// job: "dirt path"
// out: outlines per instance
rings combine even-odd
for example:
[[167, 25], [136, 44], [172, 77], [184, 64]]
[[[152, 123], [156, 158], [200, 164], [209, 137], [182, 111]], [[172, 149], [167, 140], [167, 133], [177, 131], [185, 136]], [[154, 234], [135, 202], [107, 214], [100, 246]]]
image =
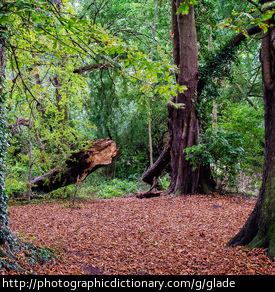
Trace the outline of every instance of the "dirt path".
[[55, 204], [16, 206], [9, 207], [11, 226], [13, 231], [22, 233], [25, 241], [38, 245], [61, 249], [61, 256], [51, 264], [46, 264], [41, 268], [35, 270], [40, 274], [193, 274], [275, 274], [275, 263], [270, 261], [265, 255], [263, 250], [255, 249], [251, 251], [244, 248], [226, 248], [225, 244], [242, 226], [253, 208], [256, 201], [239, 197], [219, 196], [214, 197], [197, 195], [192, 197], [178, 198], [166, 197], [146, 199], [141, 200], [136, 198], [117, 198], [84, 202], [78, 203], [80, 208], [68, 208], [66, 204]]

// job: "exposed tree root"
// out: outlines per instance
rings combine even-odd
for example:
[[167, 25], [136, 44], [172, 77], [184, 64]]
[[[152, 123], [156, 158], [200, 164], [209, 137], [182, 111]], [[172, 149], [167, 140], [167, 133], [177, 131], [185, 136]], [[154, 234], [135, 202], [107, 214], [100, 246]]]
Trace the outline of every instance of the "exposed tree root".
[[139, 193], [135, 196], [140, 199], [147, 198], [157, 197], [162, 195], [166, 192], [164, 191], [157, 191], [155, 192], [150, 191], [143, 193]]
[[[7, 242], [0, 244], [0, 268], [1, 272], [14, 274], [14, 273], [18, 274], [22, 274], [24, 275], [29, 274], [36, 275], [37, 273], [29, 267], [35, 262], [39, 263], [40, 261], [45, 262], [44, 255], [44, 251], [34, 246], [30, 245], [24, 243], [14, 235], [13, 236], [12, 244]], [[28, 264], [28, 258], [31, 265]], [[25, 263], [28, 266], [25, 269]]]
[[[23, 268], [22, 268], [18, 262], [18, 258], [15, 255], [11, 250], [10, 245], [7, 243], [0, 245], [0, 257], [2, 261], [5, 260], [9, 262], [10, 266], [14, 267], [13, 268], [13, 269], [22, 274], [26, 274], [28, 272]], [[1, 267], [1, 260], [0, 262], [0, 269]]]

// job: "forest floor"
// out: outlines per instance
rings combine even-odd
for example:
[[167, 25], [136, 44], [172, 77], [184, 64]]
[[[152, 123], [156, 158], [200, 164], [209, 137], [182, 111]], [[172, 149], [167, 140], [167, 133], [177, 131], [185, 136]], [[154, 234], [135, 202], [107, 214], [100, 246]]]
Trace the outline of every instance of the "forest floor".
[[88, 274], [92, 275], [101, 274], [185, 274], [189, 275], [200, 274], [275, 274], [275, 263], [267, 258], [263, 249], [250, 249], [246, 247], [229, 248], [225, 246], [228, 241], [243, 226], [257, 200], [241, 196], [219, 195], [212, 196], [197, 195], [175, 198], [168, 196], [141, 200], [134, 197], [126, 197], [81, 201], [77, 201], [77, 207], [69, 207], [67, 203], [61, 203], [33, 204], [9, 207], [11, 229], [25, 242], [54, 249], [57, 257], [39, 266], [32, 267], [39, 274]]

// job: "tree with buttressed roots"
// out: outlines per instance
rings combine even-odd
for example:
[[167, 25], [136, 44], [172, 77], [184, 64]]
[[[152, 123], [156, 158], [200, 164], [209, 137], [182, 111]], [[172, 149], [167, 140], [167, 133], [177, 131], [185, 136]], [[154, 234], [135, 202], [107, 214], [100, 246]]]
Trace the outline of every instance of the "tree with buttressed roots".
[[[275, 23], [273, 16], [265, 22], [266, 26], [266, 31], [262, 31], [261, 47], [260, 62], [261, 60], [264, 107], [265, 113], [264, 117], [265, 123], [265, 152], [263, 174], [262, 183], [258, 199], [253, 211], [240, 231], [228, 242], [227, 246], [247, 245], [254, 247], [262, 247], [267, 248], [267, 254], [269, 258], [274, 259], [275, 257], [275, 31], [273, 26]], [[265, 1], [261, 0], [260, 4], [264, 5], [271, 1]]]
[[[204, 89], [208, 81], [214, 78], [218, 67], [222, 68], [226, 66], [234, 54], [235, 50], [246, 37], [242, 32], [232, 38], [208, 63], [203, 69], [198, 70], [198, 42], [196, 28], [196, 22], [194, 5], [198, 1], [171, 0], [172, 22], [173, 57], [174, 63], [178, 68], [176, 76], [176, 82], [181, 86], [185, 86], [186, 90], [183, 92], [178, 92], [168, 104], [168, 134], [165, 148], [153, 166], [148, 169], [142, 176], [143, 181], [154, 186], [163, 169], [170, 163], [171, 173], [171, 182], [165, 194], [171, 193], [177, 196], [191, 194], [195, 194], [196, 192], [207, 193], [215, 190], [216, 184], [211, 174], [210, 165], [200, 165], [195, 169], [190, 161], [186, 159], [185, 149], [198, 144], [200, 127], [198, 118], [196, 112], [196, 107], [199, 101], [200, 96]], [[260, 32], [259, 26], [255, 26], [246, 30], [246, 35], [253, 35]], [[203, 75], [203, 71], [208, 73]]]

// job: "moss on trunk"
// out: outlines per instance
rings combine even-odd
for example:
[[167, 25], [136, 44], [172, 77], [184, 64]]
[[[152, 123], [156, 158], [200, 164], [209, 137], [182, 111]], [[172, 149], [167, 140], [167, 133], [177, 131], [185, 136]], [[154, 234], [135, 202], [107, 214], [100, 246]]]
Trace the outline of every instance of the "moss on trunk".
[[252, 242], [248, 243], [251, 248], [266, 248], [267, 250], [267, 255], [270, 259], [274, 260], [275, 258], [275, 224], [270, 225], [272, 226], [267, 226], [265, 230], [260, 230], [256, 235], [252, 241]]
[[[247, 221], [238, 234], [231, 239], [228, 243], [228, 245], [243, 245], [247, 244], [251, 247], [262, 247], [267, 249], [267, 254], [270, 259], [274, 260], [275, 256], [275, 117], [274, 115], [275, 109], [275, 48], [274, 44], [275, 32], [274, 28], [269, 28], [267, 33], [262, 32], [261, 56], [261, 60], [263, 87], [263, 91], [265, 114], [265, 154], [262, 184], [258, 200], [254, 209]], [[270, 19], [267, 24], [275, 24], [274, 20]], [[262, 0], [261, 3], [264, 4], [267, 0]]]

